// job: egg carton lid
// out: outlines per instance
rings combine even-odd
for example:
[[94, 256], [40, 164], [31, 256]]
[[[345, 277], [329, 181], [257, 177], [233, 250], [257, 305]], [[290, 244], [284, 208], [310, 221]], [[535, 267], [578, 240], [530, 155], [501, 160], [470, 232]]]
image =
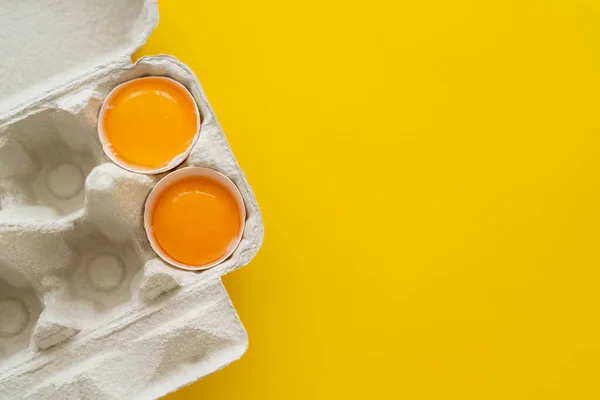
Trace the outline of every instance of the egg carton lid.
[[37, 103], [62, 93], [104, 71], [130, 62], [130, 55], [144, 44], [158, 23], [158, 8], [156, 0], [55, 0], [48, 1], [30, 0], [7, 0], [0, 6], [0, 66], [0, 123]]

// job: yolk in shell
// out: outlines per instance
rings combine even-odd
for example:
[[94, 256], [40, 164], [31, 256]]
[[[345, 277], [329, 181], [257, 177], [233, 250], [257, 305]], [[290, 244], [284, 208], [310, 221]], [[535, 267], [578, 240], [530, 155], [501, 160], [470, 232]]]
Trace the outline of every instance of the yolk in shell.
[[113, 154], [117, 159], [130, 166], [145, 169], [156, 169], [165, 167], [176, 157], [186, 152], [192, 143], [197, 132], [197, 107], [187, 90], [170, 79], [155, 77], [148, 77], [127, 82], [118, 88], [108, 97], [102, 121], [105, 137]]
[[181, 180], [168, 187], [157, 200], [152, 215], [152, 229], [154, 237], [163, 251], [174, 260], [190, 266], [202, 266], [216, 261], [227, 253], [235, 243], [241, 229], [241, 218], [237, 203], [229, 190], [219, 183], [211, 179], [203, 177], [189, 177]]

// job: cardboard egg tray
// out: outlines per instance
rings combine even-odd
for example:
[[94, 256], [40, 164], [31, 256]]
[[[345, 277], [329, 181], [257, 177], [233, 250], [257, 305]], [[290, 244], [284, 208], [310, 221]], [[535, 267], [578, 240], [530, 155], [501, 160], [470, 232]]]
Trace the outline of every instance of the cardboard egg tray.
[[[0, 142], [0, 399], [142, 399], [159, 397], [221, 368], [242, 356], [247, 347], [247, 337], [219, 277], [251, 261], [263, 240], [263, 222], [253, 194], [232, 153], [196, 76], [183, 64], [171, 56], [144, 57], [132, 65], [130, 56], [146, 39], [159, 20], [155, 1], [89, 0], [41, 2], [27, 0], [12, 3], [0, 13], [0, 42], [5, 59], [1, 61]], [[202, 272], [181, 271], [164, 264], [151, 249], [143, 228], [143, 205], [150, 191], [161, 177], [131, 173], [115, 165], [104, 155], [97, 133], [97, 119], [102, 101], [116, 85], [143, 76], [167, 76], [183, 84], [196, 99], [202, 119], [200, 136], [187, 160], [180, 166], [206, 166], [227, 175], [238, 187], [245, 201], [247, 217], [242, 241], [232, 256], [218, 266]]]

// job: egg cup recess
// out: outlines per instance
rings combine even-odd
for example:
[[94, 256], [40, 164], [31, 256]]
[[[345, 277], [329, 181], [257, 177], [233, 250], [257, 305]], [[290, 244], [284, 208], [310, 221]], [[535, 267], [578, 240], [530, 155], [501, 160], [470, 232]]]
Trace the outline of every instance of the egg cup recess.
[[[106, 399], [158, 397], [225, 366], [242, 355], [247, 348], [247, 337], [219, 277], [250, 262], [262, 244], [263, 232], [262, 217], [251, 189], [233, 154], [195, 75], [182, 63], [170, 56], [142, 57], [137, 63], [106, 71], [0, 121], [0, 398], [11, 398], [16, 392], [24, 398], [83, 397], [99, 393]], [[236, 243], [218, 264], [199, 273], [173, 268], [157, 255], [146, 235], [143, 209], [160, 176], [153, 174], [141, 174], [119, 166], [106, 154], [98, 132], [100, 108], [113, 89], [124, 83], [150, 76], [158, 76], [179, 82], [195, 100], [198, 128], [181, 166], [206, 168], [225, 177], [237, 192], [243, 211]], [[177, 365], [193, 365], [193, 374], [180, 374]], [[143, 369], [140, 365], [156, 365], [157, 369]], [[132, 372], [136, 371], [135, 378], [123, 379]]]
[[102, 104], [98, 120], [98, 132], [105, 154], [119, 166], [133, 172], [148, 174], [158, 174], [175, 168], [187, 158], [198, 139], [201, 127], [201, 118], [195, 99], [184, 85], [173, 79], [163, 76], [147, 76], [124, 82], [112, 89]]

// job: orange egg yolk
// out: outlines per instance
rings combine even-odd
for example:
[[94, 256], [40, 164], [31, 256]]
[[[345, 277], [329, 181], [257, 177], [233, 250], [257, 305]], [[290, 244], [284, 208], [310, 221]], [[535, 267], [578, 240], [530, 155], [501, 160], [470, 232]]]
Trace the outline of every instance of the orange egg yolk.
[[103, 125], [106, 139], [112, 152], [117, 159], [130, 166], [145, 169], [156, 169], [165, 167], [176, 157], [187, 151], [191, 145], [197, 132], [197, 108], [188, 91], [170, 79], [148, 77], [128, 82], [118, 88], [107, 100], [103, 117]]
[[219, 183], [205, 177], [189, 177], [177, 182], [166, 189], [158, 199], [153, 211], [152, 222], [152, 230], [155, 238], [162, 250], [175, 261], [191, 266], [202, 266], [216, 261], [230, 251], [240, 233], [241, 227], [241, 217], [237, 204], [229, 190]]

